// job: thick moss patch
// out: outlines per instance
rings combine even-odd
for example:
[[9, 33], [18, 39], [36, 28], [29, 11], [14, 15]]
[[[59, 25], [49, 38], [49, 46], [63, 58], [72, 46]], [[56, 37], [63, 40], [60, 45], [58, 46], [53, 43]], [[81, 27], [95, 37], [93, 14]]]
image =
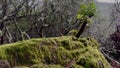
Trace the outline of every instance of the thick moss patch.
[[104, 56], [102, 55], [98, 49], [99, 47], [98, 43], [92, 38], [84, 38], [76, 39], [72, 37], [68, 36], [61, 36], [63, 37], [47, 38], [31, 39], [32, 40], [21, 41], [16, 43], [1, 45], [0, 48], [0, 59], [3, 60], [8, 60], [6, 61], [10, 62], [11, 66], [24, 66], [36, 68], [46, 68], [44, 67], [53, 68], [62, 68], [66, 67], [79, 68], [110, 68], [110, 67], [109, 63], [105, 60]]

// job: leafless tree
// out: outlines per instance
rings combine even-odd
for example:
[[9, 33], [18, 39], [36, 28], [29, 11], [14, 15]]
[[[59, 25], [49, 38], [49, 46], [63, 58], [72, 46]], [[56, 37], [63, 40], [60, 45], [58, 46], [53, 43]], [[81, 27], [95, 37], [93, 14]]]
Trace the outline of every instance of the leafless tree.
[[[35, 3], [31, 0], [32, 1], [22, 0], [1, 0], [1, 4], [0, 8], [1, 6], [0, 12], [1, 10], [0, 17], [0, 25], [1, 37], [0, 40], [2, 45], [6, 39], [4, 38], [8, 38], [9, 42], [12, 42], [11, 38], [12, 40], [13, 36], [9, 30], [8, 24], [9, 25], [10, 25], [12, 21], [12, 24], [15, 24], [15, 27], [20, 34], [22, 39], [23, 39], [23, 37], [24, 35], [29, 38], [30, 38], [27, 34], [27, 33], [23, 31], [19, 28], [18, 23], [17, 24], [18, 19], [27, 18], [29, 15], [29, 17], [37, 15], [38, 14], [33, 13], [35, 14], [28, 13], [34, 9], [32, 9], [32, 10], [28, 8], [33, 8], [34, 5], [35, 7], [36, 3]], [[25, 11], [27, 12], [24, 12]]]
[[80, 25], [80, 24], [76, 17], [77, 13], [79, 9], [80, 4], [84, 2], [87, 2], [87, 0], [53, 0], [1, 0], [0, 5], [0, 34], [1, 36], [0, 40], [1, 44], [6, 43], [16, 42], [17, 41], [22, 40], [39, 37], [47, 37], [56, 36], [67, 35], [68, 32], [73, 29], [78, 29]]

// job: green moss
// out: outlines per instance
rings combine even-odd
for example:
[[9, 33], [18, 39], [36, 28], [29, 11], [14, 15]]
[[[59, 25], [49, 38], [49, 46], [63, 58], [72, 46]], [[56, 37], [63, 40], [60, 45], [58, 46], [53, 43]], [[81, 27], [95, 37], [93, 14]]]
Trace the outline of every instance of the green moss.
[[35, 64], [32, 66], [30, 67], [33, 68], [64, 68], [64, 67], [60, 65], [50, 64], [52, 65], [47, 65], [40, 63], [39, 64]]
[[75, 36], [78, 32], [78, 30], [73, 30], [75, 29], [71, 30], [68, 34], [72, 36]]
[[[74, 39], [70, 36], [62, 36], [62, 37], [44, 38], [33, 39], [24, 41], [22, 41], [10, 44], [1, 45], [0, 48], [0, 59], [2, 60], [6, 60], [10, 62], [11, 66], [25, 66], [29, 67], [32, 66], [36, 68], [45, 68], [47, 65], [47, 68], [64, 68], [67, 64], [74, 68], [110, 68], [110, 67], [109, 63], [105, 60], [104, 56], [102, 55], [98, 49], [99, 47], [98, 43], [92, 38], [86, 38]], [[75, 60], [75, 62], [71, 64], [69, 64], [71, 60]]]

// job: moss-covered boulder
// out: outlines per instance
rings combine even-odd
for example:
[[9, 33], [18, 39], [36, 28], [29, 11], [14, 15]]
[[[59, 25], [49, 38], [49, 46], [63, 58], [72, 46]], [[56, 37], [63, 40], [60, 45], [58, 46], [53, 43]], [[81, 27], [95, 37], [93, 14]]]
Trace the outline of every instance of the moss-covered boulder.
[[[109, 63], [105, 60], [104, 56], [102, 55], [98, 49], [99, 47], [98, 43], [92, 38], [84, 38], [76, 39], [70, 36], [61, 36], [63, 37], [46, 38], [31, 39], [31, 40], [22, 41], [10, 44], [1, 45], [0, 48], [0, 59], [8, 61], [11, 65], [11, 67], [17, 66], [24, 66], [32, 68], [66, 68], [86, 68], [110, 68], [110, 67]], [[22, 68], [24, 67], [20, 67]]]

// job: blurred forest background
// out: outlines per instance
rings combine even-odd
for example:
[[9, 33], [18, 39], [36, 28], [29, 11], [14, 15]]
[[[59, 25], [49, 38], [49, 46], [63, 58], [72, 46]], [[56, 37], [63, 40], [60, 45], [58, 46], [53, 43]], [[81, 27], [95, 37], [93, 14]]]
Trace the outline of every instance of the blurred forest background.
[[1, 0], [0, 9], [0, 30], [1, 40], [1, 44], [5, 43], [9, 43], [14, 42], [25, 39], [35, 38], [46, 37], [54, 37], [58, 36], [67, 35], [68, 34], [70, 30], [76, 29], [77, 30], [79, 28], [80, 24], [76, 17], [77, 14], [79, 9], [80, 9], [80, 4], [82, 3], [86, 3], [86, 4], [91, 1], [89, 0], [67, 0], [63, 1], [59, 0]]
[[[56, 0], [1, 0], [0, 9], [0, 28], [1, 40], [1, 44], [5, 43], [9, 43], [18, 41], [23, 39], [27, 39], [41, 37], [50, 37], [57, 36], [66, 35], [70, 32], [69, 31], [74, 29], [75, 30], [79, 29], [80, 24], [76, 17], [77, 14], [79, 9], [80, 9], [80, 4], [83, 3], [87, 3], [94, 0], [70, 0], [66, 1]], [[95, 1], [97, 8], [96, 18], [95, 16], [93, 19], [93, 23], [85, 30], [85, 35], [89, 35], [93, 36], [103, 43], [105, 41], [101, 41], [107, 36], [111, 33], [109, 32], [115, 31], [115, 28], [109, 29], [109, 25], [112, 21], [113, 23], [113, 18], [112, 13], [114, 16], [113, 11], [114, 6], [113, 3], [107, 3], [103, 2]], [[114, 26], [113, 24], [112, 28]], [[102, 35], [102, 39], [101, 37]]]

